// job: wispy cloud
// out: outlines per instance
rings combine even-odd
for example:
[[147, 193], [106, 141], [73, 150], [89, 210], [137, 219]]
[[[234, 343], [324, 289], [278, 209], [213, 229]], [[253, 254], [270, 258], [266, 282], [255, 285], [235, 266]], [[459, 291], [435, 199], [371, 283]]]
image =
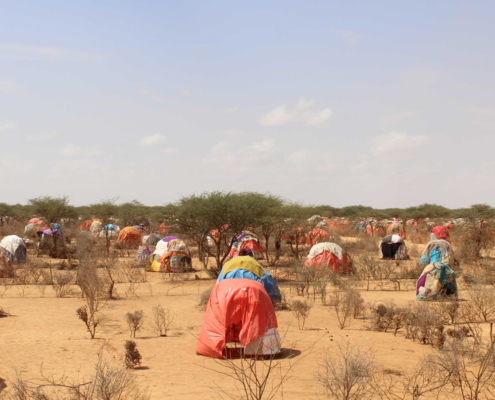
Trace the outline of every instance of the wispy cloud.
[[11, 94], [16, 92], [19, 90], [20, 86], [18, 83], [13, 80], [5, 78], [0, 78], [0, 93]]
[[25, 137], [25, 140], [32, 143], [43, 143], [58, 137], [59, 136], [56, 132], [51, 134], [33, 135], [29, 135]]
[[58, 151], [59, 156], [63, 157], [86, 158], [97, 157], [102, 155], [105, 153], [101, 149], [93, 148], [85, 148], [77, 146], [73, 144], [69, 144]]
[[296, 105], [282, 105], [275, 108], [262, 116], [259, 121], [262, 126], [281, 126], [295, 122], [301, 122], [308, 126], [321, 126], [330, 121], [333, 115], [331, 108], [326, 108], [319, 110], [314, 110], [313, 107], [316, 103], [316, 100], [307, 99], [302, 96]]
[[58, 60], [75, 61], [98, 60], [103, 58], [101, 55], [70, 50], [61, 48], [44, 46], [36, 46], [16, 44], [4, 44], [0, 46], [0, 58], [19, 59], [19, 60], [28, 59], [45, 59]]
[[371, 152], [377, 155], [382, 154], [391, 153], [397, 151], [401, 151], [410, 150], [426, 144], [430, 139], [425, 135], [412, 136], [405, 132], [392, 132], [387, 134], [377, 136], [373, 140], [370, 148]]
[[7, 131], [16, 127], [15, 123], [11, 121], [0, 121], [0, 132]]
[[167, 142], [167, 138], [160, 134], [156, 134], [144, 138], [140, 141], [140, 145], [145, 146], [153, 146], [163, 144]]
[[358, 33], [350, 30], [338, 29], [330, 29], [330, 32], [336, 35], [346, 42], [347, 44], [354, 45], [363, 37]]
[[254, 164], [274, 162], [278, 150], [275, 144], [275, 140], [271, 138], [267, 138], [260, 142], [255, 142], [248, 146], [236, 147], [232, 142], [226, 141], [221, 141], [214, 145], [207, 156], [202, 160], [207, 164], [229, 165], [241, 170], [248, 169]]

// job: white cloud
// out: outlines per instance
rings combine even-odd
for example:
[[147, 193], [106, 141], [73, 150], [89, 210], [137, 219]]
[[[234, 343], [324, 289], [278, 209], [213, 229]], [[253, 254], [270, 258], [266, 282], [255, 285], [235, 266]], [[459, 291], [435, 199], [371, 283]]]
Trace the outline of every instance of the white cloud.
[[35, 59], [39, 58], [46, 59], [55, 59], [71, 61], [76, 60], [98, 60], [102, 58], [100, 55], [81, 52], [59, 48], [42, 46], [35, 46], [15, 44], [7, 44], [3, 45], [0, 45], [0, 57], [12, 59]]
[[495, 129], [495, 107], [475, 105], [470, 105], [463, 108], [462, 110], [468, 118], [471, 123], [481, 128], [486, 129]]
[[412, 136], [404, 132], [392, 132], [387, 134], [377, 136], [372, 141], [370, 151], [375, 154], [383, 154], [398, 151], [403, 151], [416, 148], [426, 144], [430, 139], [424, 135]]
[[221, 141], [212, 147], [209, 155], [202, 160], [208, 164], [219, 164], [235, 166], [239, 169], [248, 169], [256, 164], [263, 163], [268, 163], [274, 160], [278, 152], [275, 140], [271, 138], [267, 138], [260, 142], [256, 142], [244, 147], [236, 147], [232, 142], [226, 141]]
[[232, 106], [230, 107], [229, 107], [224, 110], [226, 112], [224, 113], [232, 114], [237, 112], [238, 110], [238, 106]]
[[162, 150], [162, 153], [166, 155], [173, 155], [178, 153], [179, 151], [178, 147], [169, 147]]
[[36, 143], [43, 143], [55, 138], [57, 138], [59, 135], [55, 133], [51, 133], [53, 134], [33, 135], [29, 135], [25, 137], [25, 140], [29, 142]]
[[330, 33], [331, 32], [338, 36], [342, 39], [347, 43], [353, 45], [357, 43], [359, 39], [361, 39], [362, 36], [356, 32], [350, 30], [336, 29], [330, 29]]
[[100, 156], [104, 154], [102, 150], [95, 148], [84, 148], [77, 146], [73, 144], [70, 144], [60, 149], [58, 154], [62, 157], [83, 158], [87, 158]]
[[0, 121], [0, 132], [7, 131], [16, 127], [15, 123], [11, 121]]
[[384, 125], [392, 125], [409, 117], [414, 116], [419, 114], [421, 112], [418, 110], [409, 110], [394, 115], [388, 116], [381, 118], [380, 122]]
[[184, 97], [189, 97], [195, 94], [194, 92], [188, 89], [186, 89], [182, 91], [181, 95]]
[[167, 142], [167, 138], [160, 134], [156, 134], [144, 138], [140, 141], [140, 145], [145, 146], [153, 146], [163, 144]]
[[4, 78], [0, 78], [0, 93], [10, 94], [14, 93], [18, 91], [20, 87], [18, 83], [12, 80]]
[[293, 153], [288, 156], [287, 159], [289, 162], [297, 164], [301, 164], [306, 161], [309, 155], [310, 155], [310, 151], [308, 150], [302, 150]]
[[321, 126], [332, 119], [333, 113], [330, 108], [326, 108], [316, 111], [312, 109], [316, 102], [315, 100], [303, 98], [302, 96], [296, 105], [283, 105], [279, 106], [262, 116], [259, 121], [262, 126], [281, 126], [295, 122], [301, 122], [308, 126]]

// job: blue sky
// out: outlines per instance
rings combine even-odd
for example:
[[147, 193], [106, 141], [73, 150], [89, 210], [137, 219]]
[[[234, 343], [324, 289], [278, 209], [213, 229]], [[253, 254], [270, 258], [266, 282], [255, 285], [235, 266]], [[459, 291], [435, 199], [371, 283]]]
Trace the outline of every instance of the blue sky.
[[1, 202], [22, 203], [35, 196], [68, 194], [76, 206], [119, 196], [120, 201], [137, 199], [150, 206], [175, 201], [182, 195], [209, 190], [268, 191], [294, 201], [340, 206], [362, 204], [378, 207], [403, 207], [429, 202], [457, 208], [477, 203], [494, 204], [495, 142], [495, 60], [493, 52], [495, 5], [492, 1], [282, 1], [80, 2], [44, 1], [0, 1], [0, 164], [3, 174]]

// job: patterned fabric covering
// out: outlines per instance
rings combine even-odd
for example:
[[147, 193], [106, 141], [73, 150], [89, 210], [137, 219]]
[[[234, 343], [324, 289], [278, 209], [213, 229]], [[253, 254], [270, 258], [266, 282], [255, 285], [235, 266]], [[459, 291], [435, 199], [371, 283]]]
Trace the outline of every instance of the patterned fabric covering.
[[401, 236], [397, 234], [393, 234], [387, 236], [382, 239], [382, 243], [379, 244], [379, 258], [386, 260], [405, 260], [409, 259], [407, 248]]
[[417, 283], [417, 294], [416, 296], [417, 300], [421, 301], [438, 299], [440, 297], [449, 297], [457, 301], [458, 292], [455, 273], [447, 264], [440, 262], [435, 262], [428, 265], [423, 271]]
[[103, 225], [102, 222], [95, 220], [94, 220], [91, 225], [90, 227], [90, 231], [94, 236], [98, 236], [102, 230], [103, 229]]
[[425, 265], [436, 262], [440, 262], [444, 263], [448, 265], [452, 265], [455, 261], [454, 252], [449, 242], [442, 240], [435, 240], [427, 243], [427, 244], [422, 254], [419, 264], [420, 266]]
[[0, 247], [0, 277], [7, 277], [12, 276], [13, 272], [13, 268], [12, 263], [8, 255], [8, 253], [4, 248]]
[[263, 249], [259, 243], [257, 236], [253, 233], [249, 231], [243, 231], [243, 233], [237, 237], [236, 241], [233, 245], [229, 255], [230, 259], [238, 256], [242, 253], [247, 253], [251, 254], [254, 258], [258, 259], [263, 256]]
[[[173, 237], [168, 237], [158, 242], [156, 250], [154, 252], [154, 260], [152, 264], [152, 270], [156, 271], [156, 269], [159, 265], [159, 270], [165, 272], [181, 272], [190, 269], [192, 263], [189, 248], [181, 239], [174, 238], [167, 242], [167, 240]], [[166, 253], [160, 256], [157, 251], [159, 244], [162, 249], [162, 242], [167, 243], [166, 249]]]
[[0, 242], [0, 246], [4, 249], [5, 253], [12, 262], [17, 261], [25, 261], [27, 252], [26, 249], [26, 245], [23, 240], [19, 237], [15, 235], [10, 235], [3, 238]]

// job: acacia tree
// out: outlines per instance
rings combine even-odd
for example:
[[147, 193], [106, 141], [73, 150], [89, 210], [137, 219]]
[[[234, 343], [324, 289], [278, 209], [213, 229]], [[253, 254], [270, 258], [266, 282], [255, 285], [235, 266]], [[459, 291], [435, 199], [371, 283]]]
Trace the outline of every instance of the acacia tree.
[[[115, 204], [117, 199], [118, 198], [114, 198], [105, 200], [100, 203], [92, 204], [89, 208], [91, 215], [101, 220], [103, 227], [107, 226], [109, 223], [113, 222], [113, 218], [117, 213], [119, 211], [119, 207]], [[107, 254], [109, 254], [110, 248], [110, 241], [109, 230], [107, 229], [105, 230], [106, 236], [106, 246]]]
[[[282, 201], [275, 196], [251, 192], [234, 193], [230, 192], [207, 192], [200, 195], [193, 195], [180, 199], [174, 206], [169, 223], [180, 234], [184, 234], [195, 240], [205, 241], [209, 234], [213, 239], [213, 247], [204, 246], [204, 250], [216, 260], [216, 265], [207, 271], [216, 278], [220, 272], [236, 238], [243, 230], [256, 228], [274, 207], [282, 205]], [[216, 231], [213, 235], [212, 231]]]
[[136, 200], [134, 200], [131, 202], [124, 203], [119, 206], [118, 213], [118, 217], [119, 221], [123, 227], [149, 223], [149, 219], [147, 215], [148, 207]]
[[75, 208], [69, 204], [69, 196], [62, 196], [57, 198], [49, 196], [41, 196], [41, 197], [30, 199], [29, 202], [33, 209], [33, 212], [38, 216], [45, 218], [48, 223], [59, 223], [64, 218], [77, 218]]

